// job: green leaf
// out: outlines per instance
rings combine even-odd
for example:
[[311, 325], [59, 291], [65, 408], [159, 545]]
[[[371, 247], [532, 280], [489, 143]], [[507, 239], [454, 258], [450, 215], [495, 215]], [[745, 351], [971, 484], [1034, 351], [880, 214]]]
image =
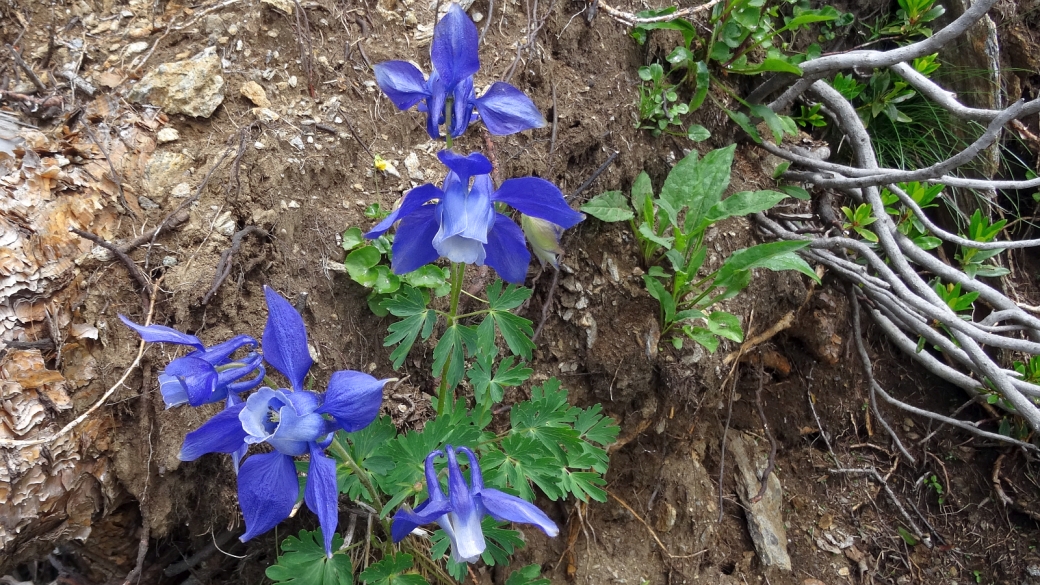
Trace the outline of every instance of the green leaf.
[[775, 143], [778, 145], [781, 143], [783, 136], [787, 129], [780, 117], [771, 109], [764, 105], [756, 104], [749, 107], [753, 115], [762, 118], [773, 135]]
[[427, 309], [428, 298], [419, 290], [411, 287], [405, 287], [392, 297], [380, 303], [381, 307], [398, 317], [406, 317], [402, 320], [391, 324], [388, 328], [389, 335], [384, 339], [384, 346], [388, 347], [397, 344], [401, 344], [389, 355], [395, 369], [399, 369], [416, 339], [421, 333], [423, 339], [429, 338], [437, 318], [436, 312], [432, 309]]
[[774, 57], [765, 59], [761, 64], [739, 69], [731, 66], [729, 70], [735, 73], [750, 75], [768, 72], [777, 72], [790, 73], [798, 76], [802, 76], [802, 70], [797, 66], [784, 59]]
[[698, 61], [695, 65], [695, 76], [696, 88], [689, 104], [689, 109], [691, 112], [700, 108], [706, 98], [710, 83], [710, 72], [707, 65], [704, 61]]
[[615, 222], [628, 220], [634, 218], [634, 213], [628, 203], [622, 192], [618, 191], [607, 191], [595, 197], [585, 204], [580, 207], [582, 211], [604, 222]]
[[400, 288], [401, 284], [400, 278], [391, 272], [390, 267], [383, 265], [378, 265], [367, 274], [374, 275], [370, 285], [377, 294], [391, 294], [395, 292]]
[[529, 483], [533, 481], [551, 500], [557, 500], [566, 494], [558, 485], [561, 464], [551, 451], [534, 438], [517, 435], [508, 435], [500, 443], [502, 450], [492, 450], [482, 456], [481, 465], [486, 483], [501, 488], [512, 488], [521, 498], [531, 501], [536, 497]]
[[420, 575], [413, 573], [405, 573], [413, 568], [413, 559], [412, 555], [401, 553], [396, 553], [370, 566], [359, 575], [359, 579], [368, 585], [428, 585], [427, 581]]
[[763, 141], [761, 136], [746, 114], [736, 111], [727, 110], [725, 110], [728, 117], [742, 129], [757, 143], [762, 143]]
[[709, 353], [714, 353], [717, 349], [719, 345], [719, 341], [716, 336], [706, 329], [699, 327], [684, 327], [683, 330], [685, 334], [693, 340], [707, 349]]
[[375, 274], [370, 274], [372, 268], [376, 266], [380, 261], [382, 256], [376, 248], [372, 246], [364, 246], [348, 254], [344, 263], [346, 269], [351, 278], [360, 284], [370, 287], [375, 278]]
[[497, 279], [485, 289], [490, 309], [494, 311], [506, 311], [514, 309], [518, 307], [531, 296], [533, 290], [513, 284], [509, 285], [502, 291], [503, 280]]
[[474, 390], [474, 397], [479, 404], [487, 403], [492, 404], [502, 402], [505, 388], [518, 386], [528, 379], [533, 371], [522, 362], [514, 364], [514, 358], [510, 356], [503, 358], [492, 375], [494, 356], [490, 354], [481, 354], [474, 367], [467, 372], [467, 376], [473, 384]]
[[738, 318], [730, 313], [723, 311], [717, 311], [709, 314], [706, 320], [708, 330], [713, 334], [726, 339], [739, 343], [743, 341], [743, 332]]
[[820, 284], [820, 279], [816, 273], [803, 258], [794, 252], [784, 252], [763, 260], [756, 266], [769, 269], [778, 272], [788, 270], [795, 270], [809, 277]]
[[360, 228], [356, 227], [353, 227], [346, 230], [342, 235], [342, 246], [345, 251], [350, 251], [366, 242], [366, 241]]
[[402, 276], [402, 280], [413, 287], [434, 289], [436, 294], [441, 289], [445, 287], [451, 288], [447, 283], [448, 275], [448, 270], [431, 264], [427, 264], [417, 269]]
[[588, 502], [589, 498], [601, 502], [606, 502], [608, 496], [603, 488], [607, 483], [599, 473], [593, 472], [573, 471], [565, 470], [561, 482], [564, 488], [578, 499], [584, 502]]
[[911, 533], [907, 530], [901, 526], [897, 527], [898, 532], [904, 541], [908, 546], [916, 546], [918, 542], [917, 538]]
[[687, 137], [694, 142], [701, 142], [710, 138], [711, 134], [704, 126], [697, 124], [691, 124], [687, 131]]
[[780, 190], [791, 197], [801, 200], [811, 200], [811, 196], [807, 190], [799, 186], [793, 185], [784, 185], [779, 187]]
[[692, 151], [675, 165], [667, 177], [661, 190], [661, 200], [677, 211], [685, 207], [689, 208], [686, 215], [686, 226], [697, 225], [711, 207], [720, 201], [722, 194], [729, 185], [731, 166], [735, 149], [735, 144], [725, 148], [711, 151], [699, 160], [696, 151]]
[[643, 211], [648, 201], [652, 203], [653, 193], [652, 184], [648, 174], [644, 170], [634, 179], [631, 191], [631, 195], [632, 207], [639, 212]]
[[475, 347], [477, 340], [477, 332], [475, 327], [466, 326], [456, 323], [446, 329], [434, 349], [432, 370], [435, 377], [440, 377], [444, 371], [445, 366], [447, 363], [447, 388], [454, 388], [463, 377], [465, 366], [465, 350], [467, 346], [471, 348]]
[[657, 236], [648, 223], [642, 223], [637, 230], [639, 235], [648, 240], [656, 244], [660, 247], [666, 250], [671, 249], [674, 238]]
[[774, 191], [747, 191], [736, 193], [714, 205], [707, 213], [705, 220], [709, 224], [714, 223], [733, 216], [744, 216], [767, 210], [786, 198], [786, 194]]
[[[330, 558], [326, 557], [323, 540], [320, 531], [311, 531], [301, 530], [298, 536], [289, 536], [280, 544], [283, 554], [278, 557], [277, 564], [268, 567], [265, 572], [266, 576], [274, 582], [290, 585], [352, 585], [353, 567], [349, 555], [337, 552]], [[343, 543], [343, 539], [338, 534], [333, 537], [332, 550], [336, 551]]]
[[[809, 241], [779, 241], [761, 244], [748, 248], [735, 251], [731, 256], [727, 258], [718, 272], [716, 283], [724, 282], [735, 273], [750, 270], [759, 267], [774, 269], [767, 265], [772, 258], [796, 251], [808, 245]], [[792, 269], [788, 265], [779, 269]]]
[[541, 573], [541, 566], [537, 564], [532, 564], [526, 566], [511, 573], [504, 585], [551, 585], [550, 579], [543, 579], [539, 578]]
[[559, 380], [551, 378], [541, 386], [532, 387], [532, 396], [530, 400], [515, 404], [510, 413], [511, 429], [510, 433], [537, 440], [562, 460], [565, 449], [581, 451], [581, 440], [572, 426], [580, 409], [570, 406], [567, 401], [567, 391], [561, 389]]
[[676, 307], [675, 301], [672, 295], [657, 278], [651, 276], [647, 273], [643, 278], [649, 294], [654, 298], [658, 300], [662, 308], [665, 326], [669, 325], [674, 322]]

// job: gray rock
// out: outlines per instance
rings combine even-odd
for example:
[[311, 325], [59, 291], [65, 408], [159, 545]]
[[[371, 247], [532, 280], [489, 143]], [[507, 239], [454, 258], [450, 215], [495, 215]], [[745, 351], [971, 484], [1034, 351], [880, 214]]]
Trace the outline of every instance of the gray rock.
[[159, 209], [160, 207], [158, 204], [149, 198], [141, 194], [138, 198], [139, 205], [142, 209], [149, 210]]
[[771, 473], [766, 483], [767, 487], [762, 499], [756, 502], [751, 501], [759, 492], [761, 484], [760, 476], [765, 470], [768, 457], [766, 450], [760, 449], [754, 438], [742, 432], [731, 430], [727, 435], [729, 448], [737, 467], [736, 477], [738, 495], [745, 509], [749, 531], [762, 565], [786, 571], [792, 571], [791, 559], [787, 551], [787, 537], [782, 515], [783, 498], [781, 484], [775, 473]]
[[184, 114], [195, 117], [208, 118], [222, 102], [224, 98], [224, 83], [221, 60], [212, 46], [187, 60], [162, 64], [153, 71], [144, 76], [129, 93], [128, 100], [138, 103], [147, 103], [161, 107], [168, 114]]

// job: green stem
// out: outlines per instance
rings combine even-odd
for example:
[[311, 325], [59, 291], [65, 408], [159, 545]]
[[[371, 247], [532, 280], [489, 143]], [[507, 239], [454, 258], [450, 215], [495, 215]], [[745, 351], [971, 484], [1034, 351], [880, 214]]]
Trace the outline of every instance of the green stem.
[[445, 120], [446, 142], [446, 147], [448, 150], [452, 149], [453, 143], [453, 139], [451, 133], [452, 121], [453, 99], [447, 99], [445, 102]]
[[366, 489], [371, 497], [373, 502], [381, 509], [383, 504], [378, 492], [371, 480], [371, 478], [367, 472], [359, 466], [350, 454], [349, 450], [343, 445], [341, 437], [337, 434], [328, 448], [330, 450], [347, 464], [355, 474]]
[[456, 585], [457, 582], [449, 575], [446, 572], [438, 563], [427, 557], [425, 552], [409, 544], [407, 546], [412, 555], [417, 559], [432, 573], [443, 583], [447, 585]]
[[[456, 322], [458, 318], [457, 312], [465, 273], [465, 263], [452, 263], [450, 269], [451, 289], [449, 311], [446, 317], [447, 327], [452, 327]], [[441, 378], [437, 395], [438, 400], [436, 411], [438, 415], [444, 414], [450, 405], [454, 404], [453, 388], [448, 388], [448, 373], [451, 366], [451, 355], [446, 358], [441, 374]], [[450, 402], [448, 394], [452, 394]]]

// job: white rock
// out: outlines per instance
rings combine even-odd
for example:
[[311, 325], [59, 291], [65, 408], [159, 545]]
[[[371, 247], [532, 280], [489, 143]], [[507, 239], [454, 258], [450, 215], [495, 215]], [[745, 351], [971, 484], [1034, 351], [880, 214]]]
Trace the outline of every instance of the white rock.
[[421, 168], [417, 154], [412, 152], [405, 158], [403, 163], [407, 170], [409, 178], [418, 181], [424, 180], [424, 174]]
[[183, 198], [187, 197], [191, 194], [191, 190], [190, 186], [186, 183], [182, 182], [174, 186], [169, 194], [174, 197]]
[[179, 139], [179, 132], [175, 128], [169, 127], [164, 127], [157, 133], [156, 137], [159, 144], [169, 143]]
[[126, 51], [127, 55], [133, 55], [145, 52], [149, 47], [149, 42], [145, 41], [138, 41], [131, 44], [127, 46]]

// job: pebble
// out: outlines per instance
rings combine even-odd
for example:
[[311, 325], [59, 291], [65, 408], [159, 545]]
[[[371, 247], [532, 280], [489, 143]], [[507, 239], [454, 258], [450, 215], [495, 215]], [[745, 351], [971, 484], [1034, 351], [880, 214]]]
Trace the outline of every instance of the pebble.
[[159, 144], [163, 144], [175, 141], [179, 139], [179, 131], [171, 127], [165, 127], [157, 132], [156, 139]]
[[131, 44], [127, 46], [126, 51], [127, 55], [132, 55], [142, 53], [149, 48], [149, 42], [145, 41], [138, 41]]
[[288, 85], [293, 88], [296, 88], [298, 84], [298, 78], [294, 75], [289, 77], [288, 81]]
[[250, 100], [256, 106], [260, 108], [270, 108], [271, 104], [263, 87], [254, 81], [248, 81], [240, 87], [240, 94]]
[[301, 151], [305, 148], [305, 144], [300, 136], [297, 136], [289, 141], [290, 145]]
[[178, 262], [177, 258], [173, 256], [165, 256], [162, 261], [163, 266], [168, 267], [177, 266]]
[[184, 198], [189, 196], [191, 192], [190, 186], [186, 183], [182, 182], [174, 186], [170, 192], [171, 196], [180, 198]]

